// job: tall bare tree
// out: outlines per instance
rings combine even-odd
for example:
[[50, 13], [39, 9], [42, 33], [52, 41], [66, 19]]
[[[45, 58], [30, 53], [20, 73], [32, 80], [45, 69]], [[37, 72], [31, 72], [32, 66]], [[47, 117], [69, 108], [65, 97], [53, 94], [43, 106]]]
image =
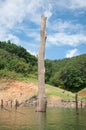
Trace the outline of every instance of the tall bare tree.
[[38, 94], [37, 107], [37, 111], [41, 112], [45, 112], [46, 110], [46, 102], [47, 104], [45, 93], [45, 68], [44, 63], [45, 49], [45, 45], [47, 36], [46, 35], [46, 30], [45, 32], [46, 28], [46, 17], [43, 15], [41, 18], [41, 25], [40, 40], [40, 45], [38, 53]]

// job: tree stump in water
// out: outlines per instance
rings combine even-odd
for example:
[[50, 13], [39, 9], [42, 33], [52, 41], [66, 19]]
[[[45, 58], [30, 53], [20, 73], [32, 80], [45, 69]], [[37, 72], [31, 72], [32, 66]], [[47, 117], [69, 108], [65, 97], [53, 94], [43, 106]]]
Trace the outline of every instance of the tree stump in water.
[[44, 16], [42, 16], [41, 21], [41, 29], [40, 42], [40, 46], [38, 54], [38, 95], [37, 106], [37, 110], [35, 111], [41, 112], [45, 112], [46, 110], [46, 105], [47, 103], [45, 93], [45, 86], [44, 88], [45, 82], [45, 69], [44, 62], [45, 48], [46, 38], [47, 38], [45, 30], [46, 28], [46, 17]]

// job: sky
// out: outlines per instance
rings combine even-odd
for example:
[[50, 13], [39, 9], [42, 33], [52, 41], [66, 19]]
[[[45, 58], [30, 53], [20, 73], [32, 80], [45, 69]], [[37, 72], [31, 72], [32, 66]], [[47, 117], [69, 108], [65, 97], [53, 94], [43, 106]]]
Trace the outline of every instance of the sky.
[[41, 16], [44, 15], [47, 17], [46, 26], [47, 37], [45, 51], [45, 58], [47, 59], [56, 60], [66, 58], [71, 58], [71, 57], [86, 53], [86, 0], [0, 0], [0, 41], [7, 41], [9, 40], [13, 43], [20, 45], [26, 49], [27, 51], [36, 56], [37, 56], [40, 43], [40, 34]]

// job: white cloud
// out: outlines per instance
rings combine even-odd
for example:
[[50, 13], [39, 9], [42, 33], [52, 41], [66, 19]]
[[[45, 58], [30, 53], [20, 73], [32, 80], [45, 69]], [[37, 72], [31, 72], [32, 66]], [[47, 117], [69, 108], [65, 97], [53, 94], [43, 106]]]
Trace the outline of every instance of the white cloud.
[[25, 5], [24, 0], [17, 0], [19, 1], [15, 0], [6, 0], [2, 6], [0, 8], [0, 22], [2, 25], [3, 26], [4, 26], [9, 29], [10, 29], [14, 26], [16, 25], [14, 24], [21, 23], [22, 22], [25, 16]]
[[7, 39], [6, 41], [10, 39], [11, 42], [18, 44], [20, 44], [20, 40], [17, 36], [10, 34], [8, 34]]
[[[51, 4], [48, 5], [48, 2], [46, 5], [44, 1], [36, 0], [5, 0], [2, 5], [2, 2], [0, 2], [1, 6], [0, 7], [0, 23], [8, 28], [12, 28], [16, 23], [19, 23], [23, 22], [24, 19], [28, 19], [30, 21], [37, 22], [35, 23], [40, 23], [40, 18], [43, 12], [44, 13], [45, 13], [47, 17], [50, 17], [52, 15], [51, 8]], [[47, 0], [46, 1], [47, 3]]]
[[0, 40], [3, 41], [8, 41], [9, 40], [13, 43], [20, 44], [21, 43], [19, 38], [18, 37], [14, 35], [9, 33], [7, 34], [8, 33], [3, 33], [3, 36], [1, 33], [0, 37]]
[[86, 41], [86, 31], [85, 29], [86, 25], [85, 25], [78, 23], [73, 23], [70, 21], [62, 21], [60, 18], [59, 20], [55, 20], [53, 23], [49, 23], [48, 25], [48, 29], [50, 28], [52, 33], [48, 34], [47, 40], [47, 44], [49, 45], [53, 44], [51, 45], [60, 45], [58, 46], [66, 45], [73, 46], [77, 46], [84, 43], [85, 45]]
[[37, 52], [35, 51], [27, 50], [29, 53], [37, 57]]
[[71, 58], [71, 57], [79, 55], [78, 51], [79, 50], [75, 48], [73, 49], [68, 51], [66, 55], [66, 58]]
[[70, 8], [73, 9], [79, 9], [84, 8], [85, 10], [86, 6], [86, 0], [70, 0]]
[[55, 0], [54, 1], [52, 0], [52, 4], [53, 2], [55, 7], [57, 6], [58, 8], [63, 10], [65, 8], [73, 10], [77, 9], [81, 9], [84, 8], [85, 10], [86, 6], [86, 0], [57, 0], [59, 1]]
[[48, 17], [48, 19], [53, 15], [55, 7], [57, 10], [58, 8], [58, 7], [62, 9], [61, 7], [72, 8], [70, 9], [75, 8], [82, 8], [86, 7], [86, 0], [65, 0], [67, 1], [61, 0], [57, 0], [59, 1], [55, 0], [54, 1], [52, 0], [46, 0], [46, 3], [45, 1], [37, 0], [5, 0], [3, 3], [1, 0], [0, 5], [1, 3], [0, 10], [0, 24], [3, 24], [1, 25], [8, 27], [6, 28], [11, 28], [16, 25], [14, 24], [21, 23], [26, 19], [29, 19], [27, 20], [32, 21], [38, 24], [40, 24], [40, 18], [43, 13]]
[[[49, 23], [49, 21], [51, 17], [54, 13], [58, 13], [58, 10], [57, 12], [53, 12], [59, 9], [60, 9], [62, 12], [64, 8], [72, 10], [79, 9], [83, 8], [84, 10], [86, 7], [86, 0], [57, 0], [35, 0], [0, 0], [0, 40], [10, 40], [15, 43], [20, 44], [18, 43], [22, 43], [21, 39], [16, 35], [21, 33], [21, 32], [27, 37], [29, 37], [36, 41], [36, 43], [39, 42], [40, 37], [40, 33], [38, 28], [37, 28], [38, 30], [35, 29], [35, 26], [31, 28], [30, 25], [25, 25], [24, 22], [32, 24], [31, 23], [31, 22], [35, 24], [35, 25], [39, 25], [41, 20], [41, 16], [42, 14], [46, 15], [47, 19], [47, 24], [49, 32], [52, 32], [52, 34], [48, 33], [47, 42], [48, 45], [64, 45], [77, 46], [82, 43], [86, 43], [86, 37], [84, 29], [86, 25], [84, 26], [80, 24], [75, 24], [71, 23], [71, 21], [63, 21], [59, 19], [59, 20], [52, 23]], [[27, 41], [23, 41], [24, 44]], [[36, 51], [32, 51], [30, 52], [34, 52]], [[56, 20], [56, 19], [57, 18], [53, 19]], [[34, 31], [33, 29], [34, 27]], [[29, 49], [30, 51], [30, 48]]]
[[85, 30], [84, 27], [86, 26], [79, 23], [74, 23], [70, 21], [65, 21], [67, 20], [63, 21], [61, 20], [63, 19], [58, 19], [53, 22], [48, 24], [48, 28], [51, 28], [52, 31], [58, 32], [63, 33], [61, 32], [70, 33], [78, 33], [76, 32], [81, 33], [83, 32], [84, 34]]
[[52, 8], [53, 8], [51, 3], [48, 3], [48, 7], [45, 9], [44, 14], [47, 18], [48, 20], [52, 15]]
[[58, 46], [64, 45], [77, 46], [83, 43], [86, 43], [86, 36], [83, 34], [72, 34], [60, 33], [57, 33], [49, 35], [47, 39], [47, 43], [51, 45], [51, 44], [56, 45], [60, 45]]
[[26, 35], [31, 38], [33, 38], [33, 42], [34, 40], [38, 42], [40, 41], [40, 32], [37, 30], [33, 31], [29, 30]]
[[[34, 1], [36, 0], [7, 0], [3, 1], [0, 1], [0, 28], [1, 32], [0, 30], [2, 36], [4, 39], [4, 40], [8, 39], [6, 38], [8, 34], [9, 36], [11, 32], [12, 34], [12, 30], [16, 32], [17, 31], [19, 30], [21, 28], [17, 28], [18, 30], [14, 30], [16, 29], [16, 25], [17, 26], [19, 27], [21, 23], [22, 27], [24, 25], [23, 21], [27, 21], [27, 23], [32, 22], [36, 24], [40, 24], [41, 19], [41, 15], [44, 13], [48, 18], [49, 20], [49, 16], [50, 18], [52, 14], [51, 9], [52, 7], [50, 3], [48, 6], [48, 3], [45, 3], [49, 0], [46, 0], [46, 2], [38, 0]], [[23, 31], [26, 35], [26, 30], [24, 29], [23, 30]], [[4, 34], [2, 33], [3, 31], [4, 29]], [[1, 41], [2, 39], [2, 38], [0, 39]], [[49, 9], [48, 7], [49, 5]]]

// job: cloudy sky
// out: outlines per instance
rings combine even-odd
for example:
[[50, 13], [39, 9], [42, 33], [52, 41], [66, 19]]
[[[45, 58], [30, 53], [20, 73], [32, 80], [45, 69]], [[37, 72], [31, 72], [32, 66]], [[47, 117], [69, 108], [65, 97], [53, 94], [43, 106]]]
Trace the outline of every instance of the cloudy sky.
[[31, 54], [37, 55], [39, 47], [40, 41], [40, 29], [41, 15], [44, 14], [47, 18], [47, 29], [46, 27], [47, 34], [46, 49], [45, 58], [52, 59], [70, 58], [74, 56], [86, 53], [86, 0], [0, 0], [0, 41], [7, 41], [9, 40], [18, 45], [20, 45], [27, 49]]

